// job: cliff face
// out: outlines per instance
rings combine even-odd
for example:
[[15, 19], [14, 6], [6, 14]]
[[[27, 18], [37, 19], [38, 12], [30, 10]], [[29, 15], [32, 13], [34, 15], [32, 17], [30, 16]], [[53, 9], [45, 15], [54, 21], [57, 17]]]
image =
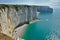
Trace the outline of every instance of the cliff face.
[[48, 6], [38, 6], [37, 9], [38, 12], [45, 12], [48, 13], [46, 12], [51, 13], [53, 12], [53, 8], [51, 8]]
[[36, 19], [37, 17], [37, 9], [38, 8], [34, 7], [29, 6], [28, 8], [27, 6], [28, 10], [27, 19], [30, 21]]
[[[33, 7], [32, 6], [29, 6], [29, 7], [28, 6], [24, 6], [24, 5], [0, 5], [0, 28], [1, 28], [1, 32], [11, 37], [16, 36], [17, 35], [19, 37], [19, 35], [21, 35], [23, 32], [21, 32], [21, 30], [23, 31], [25, 28], [24, 26], [23, 29], [21, 29], [23, 24], [24, 25], [24, 24], [28, 24], [31, 20], [35, 20], [37, 18], [36, 13], [37, 13], [36, 7], [33, 6]], [[19, 27], [19, 31], [17, 31]], [[20, 34], [18, 34], [19, 32]], [[15, 33], [16, 35], [14, 35]], [[16, 32], [15, 31], [16, 30]], [[17, 30], [16, 29], [17, 29]], [[21, 29], [21, 30], [20, 29]], [[16, 33], [17, 33], [17, 34]]]

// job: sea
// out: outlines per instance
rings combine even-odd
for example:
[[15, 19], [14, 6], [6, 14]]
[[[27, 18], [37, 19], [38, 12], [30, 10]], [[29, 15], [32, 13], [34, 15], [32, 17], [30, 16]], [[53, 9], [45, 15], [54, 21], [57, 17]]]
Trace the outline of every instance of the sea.
[[28, 25], [25, 32], [24, 33], [23, 37], [21, 37], [25, 40], [60, 40], [60, 8], [57, 7], [53, 9], [53, 13], [41, 13], [41, 11], [38, 17], [38, 18], [41, 20], [34, 23]]

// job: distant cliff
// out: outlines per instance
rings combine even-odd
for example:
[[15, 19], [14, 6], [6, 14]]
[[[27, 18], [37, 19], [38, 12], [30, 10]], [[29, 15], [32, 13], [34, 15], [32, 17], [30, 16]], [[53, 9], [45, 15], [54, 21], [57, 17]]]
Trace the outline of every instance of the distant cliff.
[[53, 12], [53, 8], [51, 8], [48, 6], [38, 6], [37, 9], [38, 12], [45, 12], [52, 13]]

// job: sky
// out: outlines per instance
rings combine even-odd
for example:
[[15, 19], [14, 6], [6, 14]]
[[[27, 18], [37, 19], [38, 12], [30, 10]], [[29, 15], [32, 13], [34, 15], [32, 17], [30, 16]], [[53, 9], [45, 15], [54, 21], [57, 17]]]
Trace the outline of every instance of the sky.
[[31, 4], [36, 5], [45, 5], [56, 6], [60, 6], [60, 0], [0, 0], [0, 4], [8, 3], [13, 4], [11, 3], [16, 4], [26, 4], [33, 5]]
[[20, 3], [27, 2], [33, 2], [37, 3], [40, 2], [38, 3], [42, 2], [46, 2], [50, 0], [0, 0], [0, 3], [15, 3], [20, 2], [18, 3], [22, 2]]

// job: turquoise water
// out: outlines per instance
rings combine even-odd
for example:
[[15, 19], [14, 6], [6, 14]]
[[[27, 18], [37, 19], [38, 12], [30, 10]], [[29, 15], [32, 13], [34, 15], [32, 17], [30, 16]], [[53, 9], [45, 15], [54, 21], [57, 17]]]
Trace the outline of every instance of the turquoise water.
[[23, 39], [28, 40], [60, 40], [60, 10], [59, 12], [60, 9], [59, 8], [55, 8], [53, 13], [40, 13], [39, 17], [37, 18], [40, 18], [40, 21], [36, 22], [32, 24], [29, 24], [24, 34]]

